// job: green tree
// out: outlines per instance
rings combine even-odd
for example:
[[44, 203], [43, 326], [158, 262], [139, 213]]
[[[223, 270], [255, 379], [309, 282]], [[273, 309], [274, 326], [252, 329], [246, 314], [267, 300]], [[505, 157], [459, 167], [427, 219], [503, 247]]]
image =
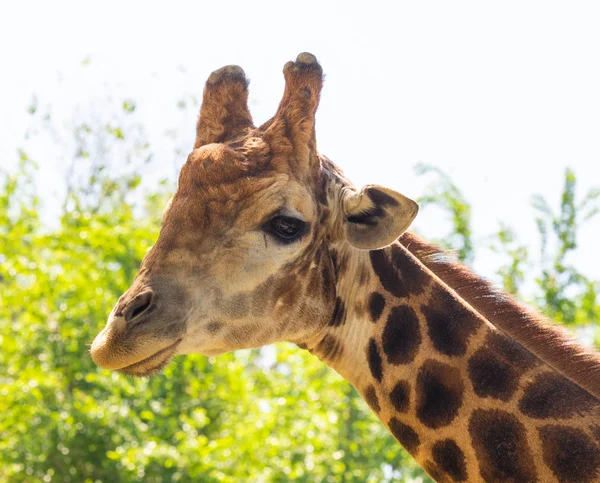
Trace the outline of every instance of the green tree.
[[[165, 375], [143, 380], [127, 378], [95, 367], [88, 354], [89, 345], [121, 293], [130, 285], [144, 255], [158, 235], [160, 213], [172, 188], [167, 181], [151, 192], [143, 191], [136, 173], [143, 169], [151, 152], [135, 123], [121, 125], [78, 121], [73, 130], [73, 164], [67, 169], [68, 188], [58, 226], [41, 222], [42, 204], [35, 194], [35, 165], [23, 151], [18, 172], [0, 174], [0, 331], [3, 349], [0, 358], [0, 479], [8, 481], [247, 481], [408, 481], [425, 474], [377, 421], [353, 388], [320, 361], [288, 343], [261, 350], [240, 351], [214, 359], [197, 356], [181, 357], [165, 369]], [[115, 153], [139, 152], [141, 148], [145, 156], [124, 156], [132, 162], [115, 167]], [[129, 101], [123, 115], [129, 117], [133, 101]]]
[[[67, 190], [58, 223], [49, 223], [36, 190], [36, 165], [24, 150], [19, 151], [16, 172], [0, 174], [0, 447], [0, 481], [95, 481], [333, 482], [431, 481], [375, 418], [353, 388], [318, 360], [289, 344], [225, 355], [216, 359], [193, 355], [178, 358], [159, 376], [148, 379], [132, 379], [95, 367], [88, 354], [89, 346], [115, 302], [132, 281], [143, 257], [157, 236], [161, 211], [174, 186], [166, 179], [144, 187], [139, 175], [152, 163], [154, 151], [145, 134], [134, 99], [109, 102], [109, 119], [82, 118], [67, 130], [53, 126], [53, 133], [68, 141]], [[577, 230], [598, 212], [598, 191], [593, 191], [576, 203], [574, 174], [568, 171], [558, 215], [537, 197], [543, 257], [535, 294], [522, 295], [525, 267], [533, 267], [529, 255], [534, 248], [521, 244], [511, 228], [503, 224], [493, 238], [492, 247], [506, 260], [497, 270], [508, 291], [538, 303], [550, 316], [573, 327], [598, 327], [597, 281], [586, 279], [569, 263], [568, 254], [576, 250]], [[462, 261], [470, 263], [483, 248], [473, 241], [469, 205], [457, 186], [436, 168], [420, 168], [437, 179], [420, 201], [427, 206], [439, 206], [449, 214], [451, 230], [446, 239]], [[38, 130], [49, 130], [52, 117], [35, 101], [28, 111], [43, 120]]]
[[474, 253], [471, 224], [471, 206], [458, 187], [449, 176], [438, 168], [430, 165], [419, 164], [414, 168], [418, 175], [436, 175], [435, 181], [429, 185], [424, 194], [419, 197], [418, 201], [421, 207], [436, 206], [448, 213], [451, 228], [449, 233], [437, 242], [440, 247], [454, 251], [460, 261], [469, 264], [473, 261]]
[[576, 193], [577, 180], [574, 173], [568, 168], [565, 173], [564, 187], [561, 195], [559, 211], [555, 214], [546, 200], [540, 196], [534, 196], [533, 204], [539, 214], [535, 221], [541, 237], [541, 250], [542, 268], [540, 276], [536, 280], [540, 289], [538, 297], [538, 304], [543, 307], [548, 316], [554, 320], [571, 326], [578, 325], [598, 324], [600, 320], [599, 307], [596, 300], [596, 294], [600, 287], [597, 282], [587, 278], [569, 262], [569, 256], [577, 247], [577, 234], [582, 225], [588, 222], [598, 215], [600, 208], [600, 189], [592, 189], [578, 203]]

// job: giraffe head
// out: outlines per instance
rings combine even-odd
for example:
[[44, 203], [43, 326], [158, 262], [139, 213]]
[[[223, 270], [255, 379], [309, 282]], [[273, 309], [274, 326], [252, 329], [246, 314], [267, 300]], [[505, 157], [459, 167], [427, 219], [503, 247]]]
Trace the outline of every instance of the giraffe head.
[[335, 314], [337, 274], [330, 248], [341, 243], [363, 250], [378, 249], [391, 243], [404, 232], [418, 212], [416, 203], [391, 189], [370, 185], [357, 192], [330, 161], [316, 152], [314, 120], [322, 85], [322, 71], [314, 56], [305, 52], [284, 66], [285, 88], [283, 98], [273, 119], [255, 129], [247, 106], [248, 82], [242, 69], [231, 65], [213, 72], [206, 83], [194, 147], [181, 171], [177, 190], [165, 210], [159, 239], [146, 256], [132, 286], [122, 295], [90, 350], [97, 365], [132, 375], [149, 375], [163, 368], [173, 355], [194, 352], [210, 355], [286, 340], [298, 343], [317, 337]]

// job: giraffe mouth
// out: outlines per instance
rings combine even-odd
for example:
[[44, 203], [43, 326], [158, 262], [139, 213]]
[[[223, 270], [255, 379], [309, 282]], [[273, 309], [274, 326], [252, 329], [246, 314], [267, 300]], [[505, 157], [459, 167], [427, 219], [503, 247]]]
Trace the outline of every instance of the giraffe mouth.
[[168, 365], [172, 358], [175, 354], [178, 346], [182, 341], [184, 339], [179, 339], [172, 344], [158, 351], [152, 355], [142, 360], [117, 370], [122, 374], [140, 377], [145, 377], [157, 374]]

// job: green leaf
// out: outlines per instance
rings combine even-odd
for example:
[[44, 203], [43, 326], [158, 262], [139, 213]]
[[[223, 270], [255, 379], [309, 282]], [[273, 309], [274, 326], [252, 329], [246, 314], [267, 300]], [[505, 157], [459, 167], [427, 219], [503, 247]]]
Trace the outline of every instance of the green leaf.
[[136, 105], [134, 101], [130, 100], [124, 100], [122, 106], [124, 111], [128, 113], [131, 113], [135, 111], [136, 107]]

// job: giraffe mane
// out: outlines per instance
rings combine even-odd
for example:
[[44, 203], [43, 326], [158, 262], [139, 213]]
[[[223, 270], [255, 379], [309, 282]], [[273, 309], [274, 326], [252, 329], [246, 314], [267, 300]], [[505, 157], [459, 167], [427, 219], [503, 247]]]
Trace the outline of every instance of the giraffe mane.
[[596, 398], [600, 400], [600, 354], [580, 345], [569, 336], [565, 330], [557, 326], [537, 312], [521, 303], [469, 269], [453, 260], [441, 249], [424, 241], [414, 234], [406, 233], [398, 240], [422, 263], [492, 324], [539, 358]]

